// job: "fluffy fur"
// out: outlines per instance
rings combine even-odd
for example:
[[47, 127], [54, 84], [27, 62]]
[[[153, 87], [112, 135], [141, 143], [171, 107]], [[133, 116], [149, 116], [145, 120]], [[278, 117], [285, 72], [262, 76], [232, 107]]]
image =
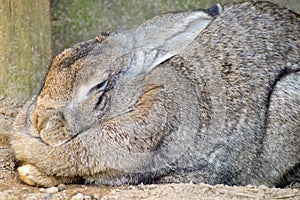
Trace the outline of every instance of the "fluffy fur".
[[[210, 10], [213, 14], [201, 10], [160, 16], [140, 26], [136, 31], [131, 33], [121, 32], [102, 34], [95, 39], [78, 44], [54, 58], [45, 79], [42, 89], [34, 99], [26, 105], [16, 120], [14, 134], [10, 135], [11, 144], [16, 156], [24, 164], [19, 169], [21, 179], [29, 184], [45, 186], [84, 181], [98, 184], [117, 185], [123, 184], [181, 182], [203, 182], [213, 184], [223, 183], [231, 185], [264, 184], [271, 186], [280, 186], [299, 179], [300, 145], [300, 28], [299, 15], [290, 10], [265, 2], [233, 3], [224, 7], [224, 11], [214, 19], [217, 8]], [[195, 24], [194, 17], [199, 18], [204, 24]], [[199, 26], [202, 31], [194, 32]]]

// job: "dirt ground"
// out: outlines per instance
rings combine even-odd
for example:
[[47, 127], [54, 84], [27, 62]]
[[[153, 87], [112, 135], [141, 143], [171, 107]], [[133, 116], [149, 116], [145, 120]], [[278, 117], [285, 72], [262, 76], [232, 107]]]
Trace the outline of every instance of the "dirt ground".
[[8, 146], [6, 139], [1, 134], [1, 133], [10, 132], [14, 118], [22, 106], [23, 102], [1, 96], [0, 97], [0, 200], [15, 200], [20, 199], [35, 200], [46, 199], [44, 200], [60, 199], [83, 200], [102, 199], [106, 200], [113, 199], [173, 199], [171, 200], [180, 199], [300, 199], [300, 183], [294, 183], [284, 189], [274, 188], [269, 188], [263, 185], [258, 187], [248, 186], [244, 187], [217, 185], [214, 186], [205, 184], [170, 184], [160, 185], [156, 184], [152, 185], [134, 185], [136, 186], [127, 185], [119, 187], [113, 187], [86, 185], [60, 185], [56, 187], [46, 188], [41, 188], [33, 187], [23, 184], [18, 178], [15, 168], [17, 164], [11, 151]]

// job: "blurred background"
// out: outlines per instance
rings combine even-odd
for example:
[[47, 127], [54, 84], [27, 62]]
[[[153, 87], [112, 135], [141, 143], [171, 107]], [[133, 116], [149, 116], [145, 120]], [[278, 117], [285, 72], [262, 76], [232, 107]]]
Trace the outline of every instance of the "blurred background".
[[[0, 0], [0, 94], [6, 96], [26, 100], [36, 93], [42, 82], [42, 80], [52, 57], [67, 48], [79, 42], [93, 38], [101, 32], [105, 31], [118, 29], [125, 30], [132, 29], [147, 19], [161, 13], [171, 12], [199, 8], [207, 8], [216, 3], [225, 4], [234, 0], [128, 0]], [[300, 13], [300, 0], [269, 0], [271, 1], [290, 8]]]

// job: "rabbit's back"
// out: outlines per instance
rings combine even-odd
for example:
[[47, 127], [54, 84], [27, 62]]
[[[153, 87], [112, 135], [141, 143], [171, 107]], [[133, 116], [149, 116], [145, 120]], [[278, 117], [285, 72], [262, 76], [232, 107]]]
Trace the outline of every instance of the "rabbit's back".
[[[216, 18], [192, 46], [192, 52], [197, 52], [198, 48], [205, 49], [204, 56], [217, 69], [218, 73], [206, 78], [216, 80], [212, 82], [214, 88], [225, 88], [221, 106], [217, 103], [219, 120], [223, 119], [222, 129], [212, 136], [218, 138], [219, 142], [206, 142], [212, 146], [201, 145], [199, 151], [203, 153], [203, 158], [218, 169], [215, 170], [228, 175], [225, 180], [236, 183], [245, 184], [249, 183], [258, 184], [279, 184], [284, 173], [288, 177], [299, 175], [298, 167], [300, 151], [299, 130], [300, 124], [299, 111], [299, 95], [295, 95], [293, 100], [289, 97], [291, 93], [299, 93], [300, 89], [299, 75], [300, 67], [300, 19], [298, 14], [285, 8], [279, 8], [268, 2], [246, 2], [242, 4], [236, 3], [227, 6], [217, 19]], [[289, 114], [278, 106], [285, 104], [294, 111]], [[284, 124], [289, 128], [282, 131], [278, 124]], [[280, 119], [271, 117], [276, 109]], [[293, 91], [288, 87], [280, 85], [293, 85]], [[193, 60], [189, 53], [188, 60]], [[289, 164], [286, 163], [288, 156]], [[210, 130], [204, 134], [209, 134]]]

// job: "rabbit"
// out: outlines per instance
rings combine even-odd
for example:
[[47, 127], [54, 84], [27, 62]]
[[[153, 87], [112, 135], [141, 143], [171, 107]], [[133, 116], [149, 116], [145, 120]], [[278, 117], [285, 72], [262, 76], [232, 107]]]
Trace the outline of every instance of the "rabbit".
[[13, 130], [8, 137], [15, 156], [22, 163], [17, 170], [22, 181], [30, 185], [48, 187], [64, 183], [84, 183], [115, 186], [125, 184], [155, 183], [202, 182], [212, 184], [283, 186], [300, 178], [300, 92], [300, 27], [299, 14], [268, 2], [245, 2], [228, 4], [223, 7], [216, 5], [206, 10], [198, 10], [162, 15], [149, 20], [132, 31], [118, 31], [103, 33], [93, 39], [77, 44], [61, 53], [53, 59], [40, 90], [23, 108], [16, 118]]

